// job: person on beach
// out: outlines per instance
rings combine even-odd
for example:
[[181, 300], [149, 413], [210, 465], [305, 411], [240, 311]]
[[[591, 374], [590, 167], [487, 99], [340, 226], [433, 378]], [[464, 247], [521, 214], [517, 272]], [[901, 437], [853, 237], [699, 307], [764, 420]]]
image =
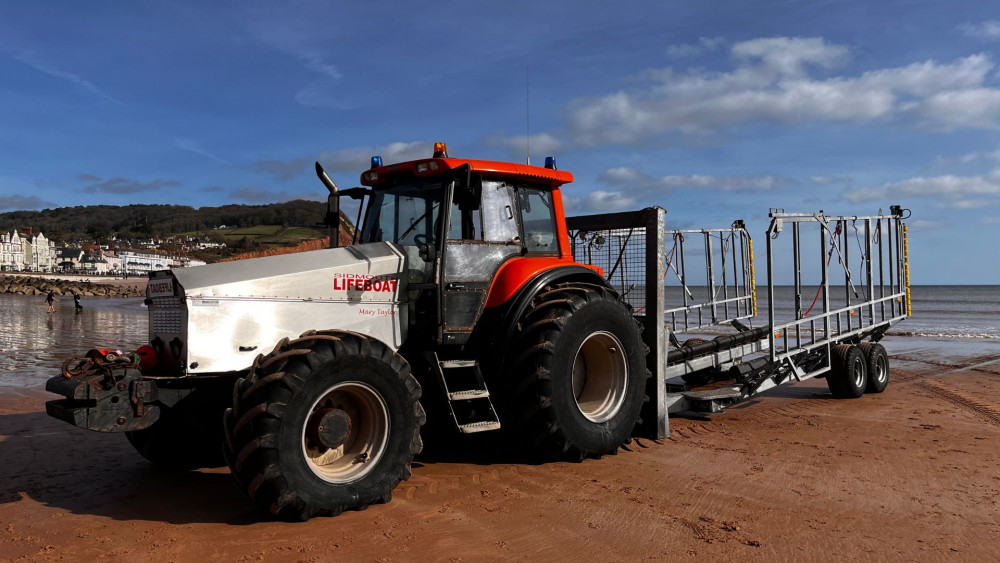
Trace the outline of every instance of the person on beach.
[[78, 294], [74, 293], [74, 300], [75, 310], [78, 314], [79, 313], [81, 312], [83, 308], [80, 302], [81, 296]]
[[54, 291], [49, 291], [46, 298], [47, 308], [47, 312], [55, 312], [54, 303], [59, 301], [55, 297]]

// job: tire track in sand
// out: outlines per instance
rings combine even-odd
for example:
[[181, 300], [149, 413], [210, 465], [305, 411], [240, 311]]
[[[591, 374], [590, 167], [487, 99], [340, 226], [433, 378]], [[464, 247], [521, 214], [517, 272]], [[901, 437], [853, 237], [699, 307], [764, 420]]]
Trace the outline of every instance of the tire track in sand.
[[1000, 358], [977, 358], [970, 362], [954, 364], [928, 359], [898, 355], [889, 356], [893, 360], [918, 363], [947, 369], [938, 373], [905, 372], [901, 374], [892, 376], [892, 382], [899, 383], [907, 383], [920, 380], [945, 376], [960, 371], [972, 371], [1000, 377], [1000, 372], [985, 368], [1000, 363]]
[[920, 382], [920, 387], [936, 395], [957, 406], [969, 411], [996, 426], [1000, 427], [1000, 410], [994, 405], [989, 404], [970, 396], [970, 395], [950, 389], [941, 383], [932, 380]]

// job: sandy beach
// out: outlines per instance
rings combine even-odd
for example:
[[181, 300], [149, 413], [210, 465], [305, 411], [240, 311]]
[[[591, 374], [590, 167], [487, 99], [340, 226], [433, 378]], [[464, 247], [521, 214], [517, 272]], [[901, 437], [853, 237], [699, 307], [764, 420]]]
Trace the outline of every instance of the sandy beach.
[[520, 464], [489, 447], [429, 448], [415, 463], [412, 478], [398, 487], [390, 504], [298, 524], [263, 521], [231, 483], [226, 468], [175, 474], [154, 470], [122, 438], [80, 430], [45, 416], [43, 402], [51, 397], [37, 388], [0, 387], [0, 559], [41, 561], [106, 557], [112, 560], [322, 561], [336, 558], [351, 561], [434, 561], [677, 560], [998, 560], [1000, 553], [1000, 359], [996, 347], [966, 344], [943, 356], [940, 347], [889, 346], [894, 372], [887, 392], [854, 400], [832, 400], [822, 380], [795, 384], [710, 418], [671, 418], [672, 437], [661, 441], [639, 440], [615, 456], [580, 463]]

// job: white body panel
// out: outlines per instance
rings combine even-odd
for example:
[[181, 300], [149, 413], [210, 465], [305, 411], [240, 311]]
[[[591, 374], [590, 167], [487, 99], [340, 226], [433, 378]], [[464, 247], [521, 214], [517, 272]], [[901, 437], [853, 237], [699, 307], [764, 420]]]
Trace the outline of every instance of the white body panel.
[[353, 246], [172, 270], [172, 274], [180, 285], [186, 311], [186, 372], [190, 374], [236, 371], [248, 368], [257, 354], [269, 352], [282, 338], [294, 339], [307, 330], [340, 329], [362, 333], [378, 339], [394, 349], [398, 348], [406, 339], [407, 307], [401, 301], [406, 294], [406, 255], [388, 242]]

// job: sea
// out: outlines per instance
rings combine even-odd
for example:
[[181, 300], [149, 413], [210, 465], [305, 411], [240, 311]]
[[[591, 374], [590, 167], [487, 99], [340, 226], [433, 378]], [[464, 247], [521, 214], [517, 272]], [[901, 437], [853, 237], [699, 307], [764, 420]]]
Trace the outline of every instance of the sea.
[[[55, 313], [47, 313], [44, 298], [39, 296], [0, 295], [0, 387], [41, 388], [48, 378], [58, 374], [63, 362], [92, 348], [111, 348], [129, 352], [146, 343], [148, 336], [147, 313], [141, 299], [83, 299], [83, 311], [75, 313], [72, 302], [61, 301]], [[935, 286], [912, 287], [912, 316], [893, 327], [883, 342], [891, 353], [919, 353], [926, 357], [959, 356], [1000, 356], [1000, 286], [991, 285]], [[777, 287], [775, 298], [777, 319], [788, 319], [794, 314], [794, 293], [790, 287]], [[759, 316], [753, 321], [754, 327], [766, 324], [766, 286], [758, 288]], [[811, 302], [811, 294], [804, 301]]]

